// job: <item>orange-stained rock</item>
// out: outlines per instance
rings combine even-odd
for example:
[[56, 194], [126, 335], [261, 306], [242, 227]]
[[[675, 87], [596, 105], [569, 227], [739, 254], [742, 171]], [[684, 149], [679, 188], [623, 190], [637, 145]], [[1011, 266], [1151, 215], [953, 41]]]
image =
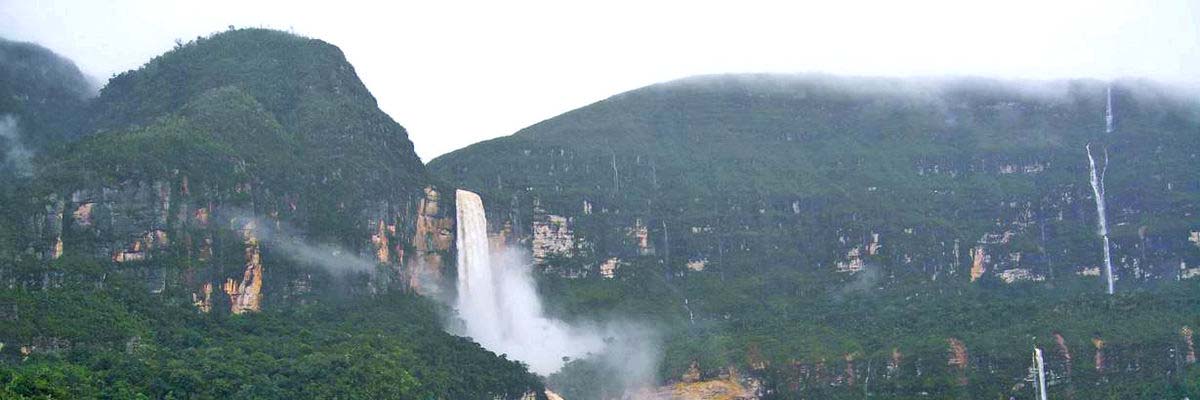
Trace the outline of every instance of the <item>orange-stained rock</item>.
[[241, 229], [245, 247], [245, 268], [242, 280], [238, 282], [231, 278], [224, 283], [223, 290], [230, 298], [232, 314], [240, 314], [248, 311], [256, 312], [261, 310], [261, 305], [263, 278], [263, 270], [261, 261], [260, 244], [255, 232], [255, 222], [251, 220], [243, 224]]
[[381, 220], [377, 222], [377, 228], [371, 237], [371, 242], [374, 249], [374, 254], [377, 262], [381, 264], [385, 264], [389, 262], [390, 257], [390, 253], [388, 236], [388, 232], [384, 221]]
[[79, 227], [88, 227], [92, 226], [93, 222], [92, 214], [96, 203], [87, 202], [89, 203], [80, 204], [72, 214], [74, 224]]
[[411, 260], [407, 260], [409, 286], [420, 293], [428, 293], [436, 289], [436, 282], [440, 282], [444, 265], [442, 253], [449, 252], [454, 241], [453, 231], [455, 222], [453, 216], [442, 216], [439, 212], [439, 202], [440, 194], [432, 187], [425, 187], [424, 192], [424, 197], [418, 201], [414, 235], [411, 243], [414, 250]]
[[627, 235], [632, 239], [633, 239], [638, 249], [638, 255], [652, 255], [656, 253], [650, 241], [648, 228], [639, 217], [635, 222], [634, 227], [627, 229]]
[[966, 385], [968, 382], [965, 374], [969, 363], [969, 358], [966, 346], [962, 341], [956, 338], [949, 338], [947, 341], [950, 347], [951, 355], [948, 361], [948, 365], [958, 368], [959, 374], [959, 385]]
[[648, 388], [640, 390], [623, 397], [634, 400], [751, 400], [758, 399], [762, 384], [758, 380], [751, 378], [741, 378], [734, 369], [729, 373], [718, 379], [701, 381], [683, 382], [657, 388]]
[[170, 244], [167, 232], [164, 230], [153, 230], [146, 233], [129, 244], [126, 248], [117, 250], [112, 257], [113, 261], [119, 263], [144, 260], [148, 258], [150, 252], [166, 248]]
[[1064, 337], [1060, 333], [1056, 332], [1053, 334], [1058, 350], [1059, 354], [1065, 361], [1067, 377], [1072, 374], [1072, 357]]
[[983, 247], [981, 246], [975, 248], [972, 254], [972, 267], [970, 271], [971, 283], [982, 277], [986, 270], [985, 262], [986, 254]]
[[1105, 368], [1105, 357], [1104, 353], [1105, 341], [1099, 337], [1097, 335], [1091, 339], [1095, 349], [1094, 362], [1096, 371], [1102, 372]]
[[212, 298], [213, 288], [212, 283], [206, 282], [201, 287], [200, 293], [192, 293], [193, 302], [199, 311], [206, 313], [210, 312], [212, 307]]
[[1193, 337], [1194, 332], [1189, 326], [1182, 327], [1180, 332], [1186, 346], [1185, 359], [1186, 363], [1193, 364], [1197, 361]]

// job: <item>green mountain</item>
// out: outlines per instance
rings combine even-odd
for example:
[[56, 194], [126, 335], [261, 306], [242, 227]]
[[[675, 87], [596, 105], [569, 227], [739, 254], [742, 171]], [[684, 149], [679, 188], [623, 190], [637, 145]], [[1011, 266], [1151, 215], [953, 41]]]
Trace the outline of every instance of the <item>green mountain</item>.
[[[1145, 81], [1006, 82], [982, 79], [891, 79], [818, 76], [728, 75], [690, 78], [630, 91], [531, 126], [513, 135], [476, 144], [430, 161], [430, 170], [455, 185], [482, 194], [495, 235], [529, 247], [542, 270], [541, 289], [562, 316], [632, 315], [669, 325], [661, 379], [672, 381], [718, 376], [738, 369], [780, 397], [1028, 397], [1029, 354], [1036, 344], [1047, 351], [1056, 391], [1081, 398], [1194, 397], [1198, 388], [1191, 331], [1200, 321], [1200, 294], [1194, 289], [1200, 274], [1200, 180], [1200, 103], [1194, 95]], [[1104, 295], [1102, 250], [1086, 146], [1102, 166], [1106, 156], [1107, 209], [1118, 295]], [[549, 383], [562, 394], [593, 383], [565, 373]], [[1106, 132], [1110, 87], [1115, 130]], [[582, 365], [567, 370], [595, 371]]]
[[73, 137], [87, 99], [92, 96], [94, 89], [74, 63], [36, 44], [11, 41], [0, 38], [0, 156], [0, 178], [6, 182], [14, 172], [22, 175], [29, 174], [29, 158], [35, 153], [47, 147]]
[[[380, 110], [339, 49], [322, 41], [270, 30], [246, 29], [224, 32], [183, 44], [136, 69], [114, 77], [95, 99], [59, 106], [43, 101], [49, 113], [78, 112], [80, 118], [33, 158], [32, 176], [18, 177], [3, 190], [0, 245], [0, 329], [0, 398], [516, 398], [541, 391], [542, 383], [521, 364], [442, 331], [444, 307], [415, 293], [428, 291], [421, 273], [439, 275], [443, 258], [452, 252], [444, 230], [453, 222], [436, 185], [415, 153], [404, 129]], [[61, 58], [46, 59], [20, 68], [53, 72]], [[32, 87], [29, 98], [60, 96], [56, 87]]]

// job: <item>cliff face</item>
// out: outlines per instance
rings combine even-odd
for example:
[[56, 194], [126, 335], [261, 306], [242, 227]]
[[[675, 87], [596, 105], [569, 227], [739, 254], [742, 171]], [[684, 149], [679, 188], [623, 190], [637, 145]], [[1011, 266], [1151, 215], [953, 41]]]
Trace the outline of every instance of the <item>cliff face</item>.
[[[514, 398], [542, 391], [542, 384], [523, 366], [444, 332], [436, 304], [406, 291], [430, 292], [441, 285], [443, 265], [453, 262], [453, 210], [412, 149], [404, 130], [381, 111], [338, 49], [328, 43], [275, 31], [231, 30], [185, 44], [113, 79], [97, 99], [75, 99], [72, 108], [51, 102], [69, 81], [9, 79], [13, 65], [7, 42], [0, 43], [0, 154], [9, 155], [12, 127], [20, 127], [20, 139], [45, 134], [51, 145], [35, 148], [26, 171], [9, 175], [10, 160], [0, 159], [0, 338], [0, 397], [115, 397], [283, 398], [348, 396], [358, 398]], [[359, 379], [388, 385], [359, 385], [327, 367], [332, 359]], [[69, 131], [39, 124], [34, 114], [72, 123]], [[11, 93], [10, 87], [36, 84], [40, 93]], [[48, 63], [31, 71], [47, 76], [60, 72]]]
[[[35, 212], [22, 223], [19, 260], [49, 262], [66, 255], [96, 257], [144, 271], [154, 288], [183, 287], [203, 311], [213, 308], [212, 286], [232, 313], [261, 310], [265, 297], [292, 298], [311, 291], [313, 275], [282, 254], [273, 254], [272, 244], [260, 238], [265, 233], [294, 236], [311, 243], [328, 243], [378, 265], [363, 290], [374, 291], [429, 287], [438, 284], [452, 243], [452, 218], [447, 217], [435, 188], [401, 127], [381, 112], [340, 51], [327, 43], [278, 32], [252, 29], [231, 31], [193, 41], [155, 59], [142, 68], [116, 76], [87, 107], [86, 137], [44, 157], [24, 198]], [[164, 267], [186, 259], [183, 272]]]
[[439, 192], [431, 187], [425, 187], [423, 196], [417, 203], [415, 231], [411, 240], [411, 247], [414, 253], [408, 262], [408, 286], [422, 293], [431, 294], [439, 290], [439, 284], [444, 283], [443, 269], [454, 266], [448, 264], [448, 260], [453, 260], [452, 250], [455, 243], [455, 212], [449, 207], [454, 203], [453, 199], [444, 200]]
[[[557, 306], [577, 312], [618, 310], [676, 321], [686, 333], [668, 343], [668, 371], [682, 372], [696, 356], [726, 360], [702, 366], [708, 376], [760, 341], [772, 344], [755, 363], [774, 389], [820, 397], [832, 385], [844, 390], [865, 381], [880, 382], [900, 397], [928, 391], [980, 397], [1009, 392], [1027, 367], [1028, 355], [1005, 354], [1063, 328], [1065, 357], [1050, 357], [1055, 373], [1091, 383], [1106, 379], [1145, 379], [1175, 367], [1166, 355], [1179, 339], [1178, 329], [1158, 322], [1144, 334], [1090, 341], [1088, 334], [1116, 330], [1090, 315], [1114, 315], [1130, 324], [1152, 307], [1131, 300], [1118, 312], [1066, 295], [1102, 293], [1102, 251], [1085, 147], [1108, 148], [1107, 201], [1117, 287], [1153, 298], [1192, 298], [1177, 291], [1154, 292], [1200, 276], [1191, 272], [1200, 262], [1194, 222], [1200, 187], [1184, 170], [1200, 169], [1200, 120], [1196, 100], [1151, 82], [1112, 82], [1115, 130], [1105, 132], [1106, 82], [1073, 81], [1020, 84], [974, 79], [931, 81], [794, 76], [737, 76], [691, 78], [630, 91], [533, 125], [513, 135], [476, 144], [430, 161], [430, 171], [483, 197], [495, 236], [530, 249]], [[1188, 313], [1168, 306], [1162, 320], [1176, 321]], [[913, 383], [931, 375], [946, 385], [915, 387]], [[1116, 357], [1132, 372], [1118, 378], [1112, 366]], [[1021, 312], [993, 310], [986, 304], [1003, 304]], [[1060, 307], [1079, 313], [1063, 317]]]
[[582, 246], [595, 249], [576, 264], [593, 273], [609, 257], [651, 256], [686, 274], [688, 260], [704, 259], [728, 272], [745, 268], [734, 260], [747, 253], [770, 254], [773, 259], [801, 259], [806, 268], [853, 274], [872, 264], [897, 274], [1010, 283], [1076, 276], [1100, 265], [1084, 144], [1095, 141], [1110, 148], [1112, 171], [1108, 182], [1117, 274], [1126, 282], [1181, 279], [1200, 259], [1188, 239], [1196, 227], [1177, 221], [1198, 211], [1165, 198], [1198, 198], [1200, 190], [1182, 171], [1195, 164], [1200, 147], [1192, 133], [1200, 124], [1192, 101], [1145, 82], [1118, 82], [1113, 86], [1116, 132], [1104, 136], [1105, 85], [1084, 81], [1046, 83], [1032, 89], [983, 80], [928, 82], [777, 76], [724, 76], [682, 80], [628, 92], [527, 128], [512, 136], [481, 143], [432, 160], [431, 170], [482, 195], [495, 215], [517, 216], [506, 221], [529, 231], [517, 241], [529, 242], [541, 262], [548, 253], [568, 256]]

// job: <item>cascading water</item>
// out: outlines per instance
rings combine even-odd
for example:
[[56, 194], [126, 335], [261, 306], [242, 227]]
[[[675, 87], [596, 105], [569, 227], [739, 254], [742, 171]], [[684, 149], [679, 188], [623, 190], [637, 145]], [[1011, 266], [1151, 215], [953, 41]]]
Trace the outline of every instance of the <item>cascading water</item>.
[[1043, 356], [1041, 348], [1034, 347], [1033, 360], [1036, 371], [1035, 381], [1036, 385], [1035, 388], [1038, 400], [1047, 400], [1047, 389]]
[[[1091, 151], [1091, 146], [1089, 142], [1085, 147], [1088, 157], [1090, 173], [1090, 182], [1095, 199], [1098, 217], [1099, 233], [1102, 238], [1104, 270], [1105, 278], [1107, 282], [1107, 293], [1111, 295], [1114, 291], [1114, 277], [1112, 268], [1110, 244], [1107, 226], [1104, 180], [1109, 161], [1107, 147], [1104, 151], [1104, 162], [1098, 173], [1095, 159]], [[1112, 96], [1111, 87], [1108, 87], [1107, 93], [1105, 118], [1106, 122], [1106, 133], [1111, 134], [1114, 129], [1114, 117], [1112, 105]]]
[[468, 335], [481, 338], [500, 332], [492, 330], [497, 324], [499, 311], [496, 307], [499, 301], [497, 295], [490, 265], [490, 257], [486, 233], [487, 222], [481, 201], [477, 194], [459, 189], [456, 193], [457, 221], [456, 243], [458, 251], [457, 266], [457, 305], [460, 312], [471, 317], [467, 322]]
[[1105, 155], [1103, 169], [1097, 172], [1096, 162], [1091, 152], [1089, 143], [1086, 147], [1089, 162], [1090, 174], [1090, 181], [1095, 199], [1098, 218], [1098, 225], [1099, 233], [1102, 239], [1103, 251], [1104, 272], [1107, 283], [1107, 294], [1114, 294], [1114, 280], [1112, 268], [1109, 239], [1107, 225], [1105, 197], [1104, 178], [1108, 162], [1107, 151]]
[[458, 273], [456, 307], [465, 324], [465, 333], [486, 348], [527, 364], [534, 373], [547, 375], [560, 369], [564, 362], [564, 357], [577, 358], [602, 350], [605, 345], [601, 335], [583, 331], [546, 317], [529, 272], [528, 257], [516, 250], [504, 249], [492, 254], [487, 237], [487, 222], [482, 202], [478, 194], [458, 189], [456, 193], [457, 219]]

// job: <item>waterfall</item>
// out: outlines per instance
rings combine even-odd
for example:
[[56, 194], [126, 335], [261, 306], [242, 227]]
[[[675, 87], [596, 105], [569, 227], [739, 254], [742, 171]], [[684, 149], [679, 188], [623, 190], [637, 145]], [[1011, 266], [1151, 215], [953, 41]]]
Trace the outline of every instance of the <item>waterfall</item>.
[[1112, 89], [1110, 85], [1106, 91], [1106, 112], [1105, 116], [1106, 122], [1106, 133], [1112, 133], [1114, 130], [1114, 118], [1112, 102]]
[[487, 221], [482, 201], [478, 194], [458, 189], [456, 193], [457, 219], [457, 297], [455, 306], [465, 325], [465, 333], [491, 351], [528, 364], [532, 372], [545, 375], [555, 372], [563, 366], [565, 358], [578, 358], [604, 349], [604, 341], [601, 335], [570, 326], [563, 322], [546, 317], [534, 283], [529, 273], [531, 267], [528, 255], [514, 249], [502, 249], [492, 253], [487, 236]]
[[1036, 370], [1036, 380], [1037, 400], [1047, 400], [1047, 395], [1044, 366], [1042, 351], [1040, 348], [1034, 347], [1033, 359]]
[[1095, 199], [1098, 218], [1099, 233], [1102, 238], [1103, 245], [1104, 271], [1105, 277], [1107, 281], [1107, 294], [1114, 294], [1114, 280], [1112, 268], [1110, 243], [1107, 226], [1105, 196], [1104, 177], [1107, 167], [1108, 162], [1107, 151], [1105, 153], [1104, 164], [1101, 170], [1097, 173], [1096, 163], [1088, 144], [1086, 146], [1089, 163], [1090, 173], [1090, 181]]
[[[1095, 159], [1091, 151], [1090, 142], [1085, 147], [1088, 158], [1090, 173], [1090, 181], [1095, 199], [1098, 218], [1099, 232], [1103, 243], [1104, 273], [1107, 284], [1107, 293], [1111, 295], [1114, 291], [1114, 277], [1112, 267], [1110, 244], [1107, 226], [1104, 180], [1109, 161], [1107, 147], [1104, 151], [1104, 162], [1098, 173]], [[1112, 94], [1110, 85], [1106, 93], [1106, 133], [1113, 133], [1114, 118], [1112, 106]]]
[[[492, 275], [487, 237], [487, 222], [482, 203], [477, 194], [459, 189], [456, 193], [457, 223], [456, 245], [458, 250], [457, 267], [457, 303], [460, 313], [469, 314], [471, 318], [467, 325], [469, 335], [474, 337], [478, 334], [487, 335], [498, 333], [490, 329], [498, 325], [498, 311], [496, 307], [500, 300], [496, 291], [495, 279]], [[472, 332], [472, 327], [489, 328], [480, 332]]]

